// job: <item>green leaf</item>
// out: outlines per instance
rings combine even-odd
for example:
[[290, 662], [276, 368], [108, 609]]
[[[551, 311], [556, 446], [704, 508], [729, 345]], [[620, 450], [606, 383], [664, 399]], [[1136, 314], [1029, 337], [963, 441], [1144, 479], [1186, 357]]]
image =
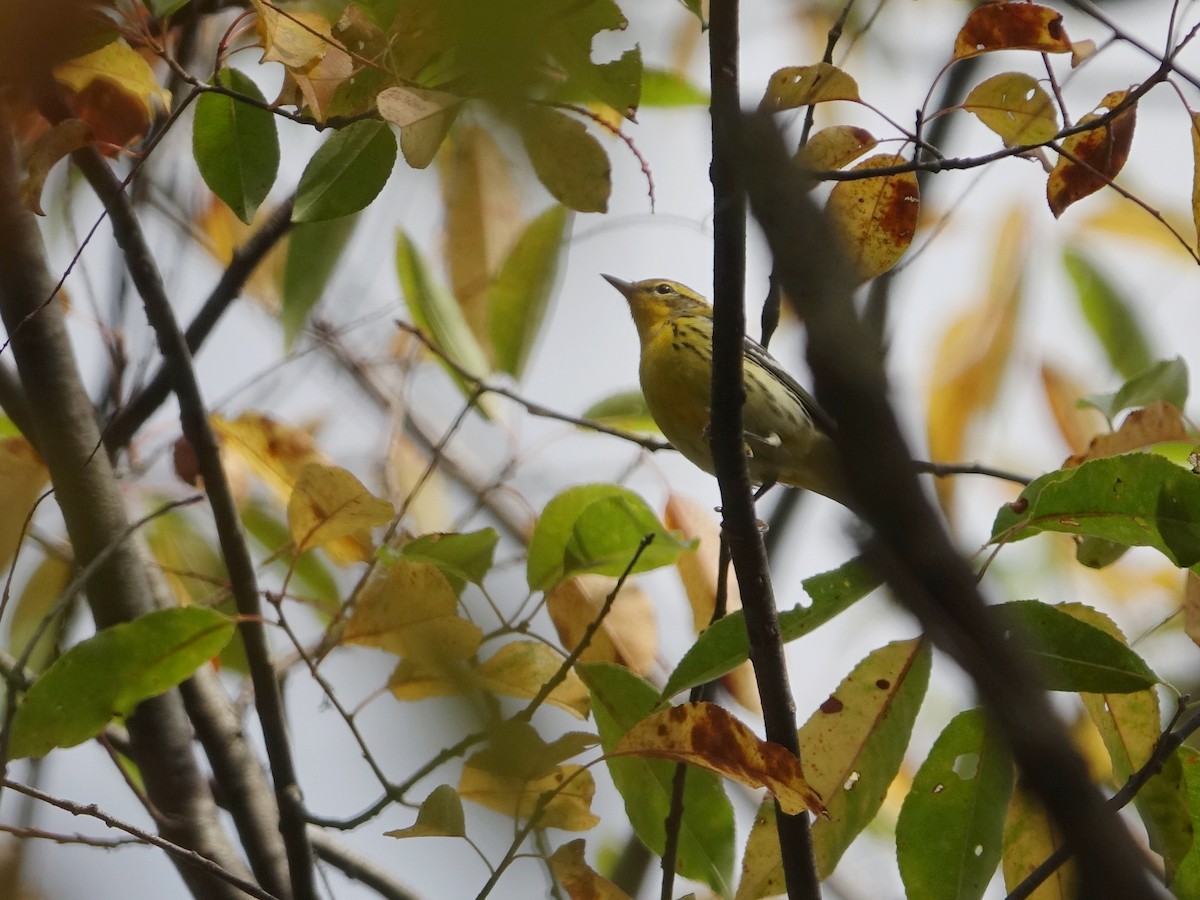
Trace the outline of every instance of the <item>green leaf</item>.
[[1149, 343], [1128, 299], [1106, 275], [1085, 256], [1069, 247], [1063, 254], [1063, 264], [1074, 286], [1081, 310], [1086, 320], [1103, 347], [1113, 368], [1124, 378], [1129, 379], [1143, 371], [1154, 362]]
[[583, 417], [615, 428], [620, 428], [628, 431], [652, 434], [661, 434], [661, 430], [651, 416], [643, 394], [639, 388], [611, 395], [593, 404], [583, 413]]
[[[532, 590], [546, 590], [573, 576], [588, 573], [618, 576], [625, 572], [638, 573], [672, 564], [681, 552], [695, 544], [680, 539], [674, 532], [667, 531], [653, 512], [639, 496], [624, 488], [609, 484], [591, 484], [570, 488], [559, 494], [547, 504], [537, 522], [529, 544], [527, 571], [528, 584]], [[630, 569], [640, 544], [648, 536], [654, 537]]]
[[157, 18], [161, 18], [172, 14], [188, 4], [191, 0], [146, 0], [147, 9]]
[[460, 593], [466, 582], [481, 586], [484, 578], [492, 568], [495, 548], [499, 540], [499, 534], [490, 527], [468, 533], [440, 533], [423, 535], [391, 552], [395, 560], [403, 559], [415, 562], [426, 563], [436, 566], [450, 582], [456, 593]]
[[456, 837], [466, 837], [465, 820], [461, 799], [456, 790], [449, 785], [443, 784], [434, 789], [422, 803], [419, 809], [415, 825], [408, 828], [385, 832], [386, 836], [397, 838], [443, 836]]
[[[481, 380], [491, 369], [486, 354], [476, 339], [456, 299], [432, 278], [427, 265], [416, 246], [404, 232], [397, 231], [397, 267], [402, 291], [413, 321], [430, 335], [437, 346], [462, 369]], [[472, 396], [475, 388], [448, 366], [447, 370], [465, 396]], [[487, 415], [494, 405], [487, 402], [489, 398], [482, 397], [479, 405]]]
[[830, 876], [847, 848], [877, 814], [900, 768], [929, 683], [932, 656], [928, 641], [919, 638], [891, 643], [867, 655], [800, 729], [799, 739], [806, 779], [823, 797], [830, 815], [813, 825], [813, 841], [818, 871], [822, 878]]
[[707, 106], [710, 102], [709, 95], [678, 73], [656, 69], [646, 69], [643, 73], [640, 107], [653, 107]]
[[295, 225], [289, 238], [283, 276], [282, 300], [280, 317], [283, 328], [285, 349], [290, 349], [296, 337], [308, 322], [310, 314], [321, 298], [328, 283], [357, 224], [358, 216], [352, 215], [339, 218]]
[[1059, 608], [1034, 600], [1004, 603], [990, 610], [1000, 628], [1017, 639], [1019, 649], [1030, 658], [1047, 689], [1057, 691], [1122, 694], [1143, 690], [1158, 683], [1159, 679], [1140, 656], [1115, 637]]
[[1181, 356], [1170, 360], [1163, 360], [1152, 363], [1144, 370], [1131, 378], [1118, 390], [1110, 394], [1093, 395], [1079, 401], [1078, 405], [1082, 407], [1090, 405], [1101, 411], [1111, 422], [1122, 410], [1147, 406], [1160, 399], [1169, 402], [1181, 410], [1185, 407], [1188, 395], [1188, 373], [1186, 364]]
[[[1182, 775], [1183, 797], [1190, 815], [1192, 833], [1200, 833], [1200, 752], [1184, 745], [1178, 749], [1173, 757], [1179, 760]], [[1190, 848], [1180, 863], [1170, 884], [1173, 894], [1181, 900], [1186, 900], [1200, 896], [1200, 842], [1193, 839]]]
[[[274, 183], [279, 167], [280, 149], [274, 116], [268, 111], [222, 94], [206, 92], [197, 99], [193, 127], [193, 154], [203, 179], [212, 191], [244, 222], [249, 223]], [[215, 84], [264, 103], [265, 99], [254, 81], [239, 70], [224, 68], [217, 73]]]
[[942, 732], [916, 774], [897, 821], [897, 857], [907, 896], [936, 900], [977, 900], [982, 897], [1000, 860], [1004, 819], [1013, 784], [1013, 764], [1007, 748], [982, 709], [972, 709], [959, 713]]
[[[880, 580], [858, 557], [833, 570], [808, 578], [801, 584], [812, 599], [811, 605], [781, 612], [779, 617], [782, 640], [788, 642], [804, 636], [831, 619], [879, 586]], [[663, 697], [670, 697], [696, 686], [720, 678], [749, 658], [749, 646], [743, 613], [739, 610], [714, 623], [701, 634], [672, 673], [663, 691]]]
[[397, 142], [389, 125], [381, 121], [365, 120], [350, 124], [338, 131], [318, 149], [301, 175], [293, 215], [294, 222], [313, 222], [339, 218], [359, 211], [371, 203], [384, 187], [391, 173], [397, 154]]
[[1028, 484], [1017, 500], [1000, 508], [993, 526], [992, 543], [1021, 540], [1046, 531], [1093, 536], [1129, 546], [1152, 546], [1180, 567], [1193, 567], [1200, 563], [1200, 477], [1156, 454], [1132, 453], [1119, 456], [1089, 461], [1077, 467], [1049, 473]]
[[[731, 896], [735, 830], [733, 811], [718, 775], [688, 766], [683, 817], [680, 829], [677, 871], [684, 876], [704, 883], [723, 897]], [[629, 820], [636, 834], [651, 851], [661, 855], [665, 848], [665, 822], [670, 805], [675, 765], [669, 761], [628, 756], [607, 758], [606, 762], [614, 783], [623, 799]], [[657, 708], [658, 691], [626, 668], [609, 664], [596, 663], [577, 666], [579, 674], [591, 693], [592, 708], [604, 751], [611, 750], [625, 733]]]
[[553, 197], [569, 208], [581, 212], [606, 212], [611, 189], [611, 165], [607, 155], [598, 141], [588, 133], [583, 123], [559, 112], [541, 107], [531, 107], [523, 112], [519, 120], [519, 127], [527, 154], [537, 176]]
[[204, 607], [185, 607], [154, 611], [135, 621], [110, 627], [66, 651], [32, 686], [13, 719], [10, 749], [10, 758], [41, 757], [54, 748], [74, 746], [100, 733], [115, 716], [129, 715], [140, 702], [158, 695], [181, 683], [225, 646], [234, 635], [234, 620]]
[[595, 36], [602, 31], [618, 31], [627, 28], [627, 20], [614, 0], [591, 0], [566, 6], [568, 13], [551, 16], [548, 23], [548, 43], [555, 57], [567, 72], [567, 88], [576, 87], [585, 91], [597, 100], [607, 104], [627, 118], [632, 118], [638, 106], [642, 80], [642, 62], [640, 49], [636, 47], [624, 51], [618, 59], [597, 65], [592, 59], [592, 50]]
[[556, 205], [535, 218], [520, 235], [488, 288], [486, 300], [492, 345], [497, 367], [519, 379], [541, 328], [551, 296], [555, 288], [567, 244], [565, 240], [571, 217], [566, 208]]

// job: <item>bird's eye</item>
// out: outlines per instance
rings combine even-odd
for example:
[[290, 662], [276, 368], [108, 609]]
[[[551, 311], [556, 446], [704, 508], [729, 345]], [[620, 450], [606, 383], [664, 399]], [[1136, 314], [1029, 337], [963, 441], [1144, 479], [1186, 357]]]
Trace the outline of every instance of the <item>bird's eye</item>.
[[655, 288], [655, 292], [661, 295], [664, 295], [672, 293], [672, 287], [666, 283], [659, 283]]

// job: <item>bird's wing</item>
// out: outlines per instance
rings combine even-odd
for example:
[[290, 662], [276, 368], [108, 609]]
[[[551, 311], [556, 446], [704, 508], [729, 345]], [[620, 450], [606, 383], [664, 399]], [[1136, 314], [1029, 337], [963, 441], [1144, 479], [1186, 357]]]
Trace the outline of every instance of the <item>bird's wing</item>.
[[792, 394], [808, 413], [815, 426], [827, 435], [832, 435], [836, 430], [836, 424], [833, 419], [817, 402], [768, 352], [763, 346], [747, 336], [744, 340], [744, 353], [747, 358], [770, 372]]

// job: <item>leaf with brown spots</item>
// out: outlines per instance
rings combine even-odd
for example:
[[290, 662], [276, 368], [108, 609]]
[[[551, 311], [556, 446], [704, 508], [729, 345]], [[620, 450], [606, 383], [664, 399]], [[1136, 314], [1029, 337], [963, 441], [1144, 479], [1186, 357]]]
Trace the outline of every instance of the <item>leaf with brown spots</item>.
[[[1136, 124], [1136, 104], [1132, 104], [1105, 124], [1069, 136], [1062, 143], [1062, 154], [1047, 181], [1047, 201], [1056, 219], [1072, 204], [1111, 183], [1124, 166], [1129, 154]], [[1084, 125], [1103, 117], [1120, 105], [1128, 95], [1128, 91], [1116, 91], [1108, 94], [1095, 109], [1080, 120], [1079, 125]]]
[[776, 112], [833, 100], [860, 101], [857, 83], [849, 74], [829, 63], [822, 62], [814, 65], [782, 68], [776, 71], [770, 78], [763, 97], [759, 105], [760, 110]]
[[761, 740], [745, 725], [714, 703], [700, 702], [680, 705], [652, 714], [629, 730], [609, 754], [667, 759], [704, 768], [748, 786], [765, 788], [773, 794], [786, 814], [796, 814], [806, 809], [816, 813], [824, 813], [825, 807], [820, 797], [805, 780], [799, 759], [781, 745]]
[[305, 466], [297, 479], [288, 504], [288, 517], [290, 533], [298, 551], [325, 546], [333, 559], [341, 563], [366, 561], [373, 549], [370, 528], [389, 522], [395, 513], [391, 503], [375, 496], [351, 473], [343, 468], [314, 462]]
[[840, 169], [875, 147], [878, 143], [877, 139], [866, 129], [848, 125], [836, 125], [818, 131], [793, 157], [793, 162], [802, 169], [817, 172]]
[[[918, 181], [914, 172], [894, 174], [841, 182], [831, 192], [827, 209], [842, 240], [847, 257], [855, 268], [861, 281], [869, 280], [891, 269], [905, 253], [914, 236], [920, 209]], [[853, 171], [863, 171], [904, 165], [909, 161], [898, 155], [879, 154], [871, 157], [854, 167]]]
[[584, 857], [585, 840], [577, 839], [559, 847], [547, 860], [555, 880], [567, 893], [571, 900], [629, 900], [629, 895], [588, 866]]
[[1147, 407], [1132, 411], [1116, 432], [1100, 434], [1093, 438], [1084, 452], [1073, 455], [1064, 462], [1063, 468], [1075, 467], [1089, 460], [1110, 457], [1137, 450], [1159, 443], [1186, 440], [1187, 436], [1181, 411], [1172, 404], [1164, 400], [1158, 400]]
[[969, 16], [956, 37], [953, 58], [957, 60], [999, 50], [1022, 49], [1050, 53], [1071, 53], [1072, 45], [1062, 25], [1062, 14], [1051, 8], [1031, 3], [1003, 2], [979, 6]]

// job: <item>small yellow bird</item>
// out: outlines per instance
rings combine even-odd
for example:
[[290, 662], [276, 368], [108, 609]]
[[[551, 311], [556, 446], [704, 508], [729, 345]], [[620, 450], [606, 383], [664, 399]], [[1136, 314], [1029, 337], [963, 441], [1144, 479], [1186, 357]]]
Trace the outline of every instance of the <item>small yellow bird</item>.
[[[651, 415], [671, 444], [691, 462], [709, 473], [715, 472], [708, 439], [712, 370], [713, 307], [702, 297], [680, 283], [655, 278], [631, 283], [609, 275], [602, 276], [627, 299], [640, 341], [640, 382]], [[831, 418], [761, 345], [746, 337], [743, 352], [743, 374], [746, 390], [743, 425], [750, 478], [757, 484], [781, 483], [813, 490], [844, 504], [848, 501], [831, 436], [835, 427]]]

